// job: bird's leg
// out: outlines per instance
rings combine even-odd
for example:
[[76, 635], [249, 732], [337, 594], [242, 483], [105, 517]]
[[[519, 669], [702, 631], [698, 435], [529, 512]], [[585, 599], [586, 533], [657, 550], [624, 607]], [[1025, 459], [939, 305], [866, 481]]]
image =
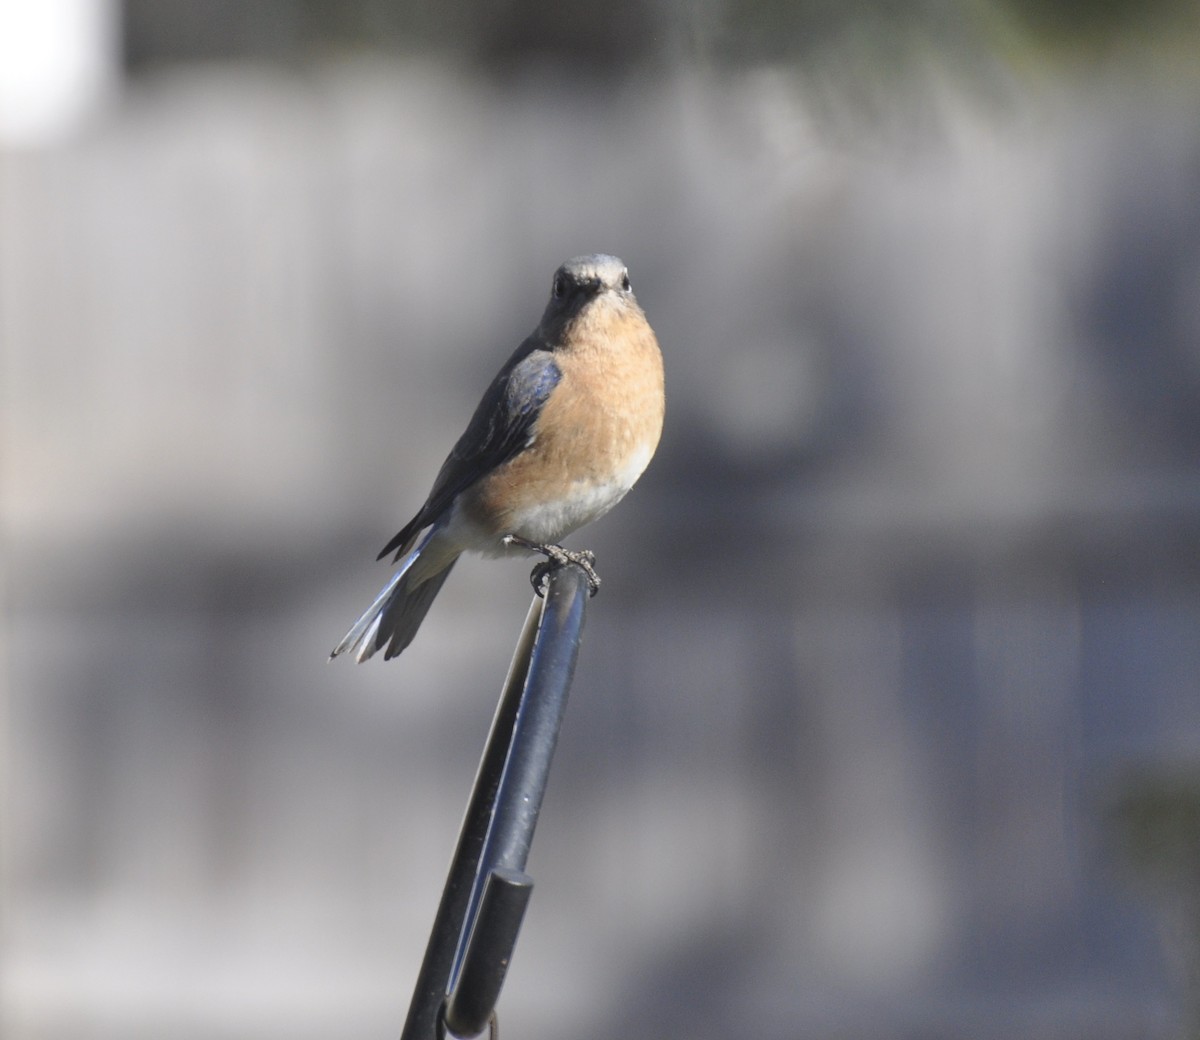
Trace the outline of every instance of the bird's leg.
[[530, 580], [535, 591], [539, 597], [543, 595], [542, 586], [552, 569], [571, 563], [575, 564], [585, 571], [589, 583], [590, 595], [594, 596], [600, 587], [601, 580], [594, 567], [595, 555], [590, 550], [573, 551], [556, 544], [545, 545], [532, 542], [510, 533], [501, 540], [507, 546], [516, 546], [545, 556], [546, 560], [537, 564], [531, 573]]

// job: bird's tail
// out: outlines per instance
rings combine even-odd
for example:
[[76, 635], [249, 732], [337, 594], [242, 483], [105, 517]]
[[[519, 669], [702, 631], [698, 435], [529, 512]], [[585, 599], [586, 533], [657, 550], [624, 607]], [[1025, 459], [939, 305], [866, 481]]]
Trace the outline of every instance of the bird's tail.
[[431, 575], [418, 575], [414, 567], [435, 532], [431, 531], [403, 560], [399, 569], [330, 655], [330, 661], [346, 652], [356, 652], [357, 662], [364, 662], [385, 646], [385, 660], [397, 656], [411, 643], [434, 599], [452, 570], [458, 554], [449, 558], [444, 567]]

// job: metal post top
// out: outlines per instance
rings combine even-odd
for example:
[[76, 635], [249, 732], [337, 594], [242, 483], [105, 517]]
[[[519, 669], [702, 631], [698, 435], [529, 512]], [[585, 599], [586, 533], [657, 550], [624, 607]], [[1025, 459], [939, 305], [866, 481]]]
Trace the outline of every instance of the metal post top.
[[583, 567], [570, 562], [550, 568], [543, 593], [533, 600], [522, 630], [483, 752], [401, 1040], [436, 1040], [448, 1034], [472, 1035], [494, 1022], [495, 1006], [516, 944], [533, 883], [524, 873], [575, 668], [592, 583]]

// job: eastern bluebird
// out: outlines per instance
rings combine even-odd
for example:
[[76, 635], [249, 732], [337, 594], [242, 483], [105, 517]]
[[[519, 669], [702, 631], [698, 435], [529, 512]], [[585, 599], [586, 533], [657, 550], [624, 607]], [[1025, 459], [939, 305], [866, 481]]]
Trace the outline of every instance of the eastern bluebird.
[[409, 644], [460, 554], [469, 550], [496, 557], [523, 550], [539, 552], [558, 563], [574, 560], [586, 566], [594, 591], [600, 581], [590, 567], [591, 553], [569, 553], [553, 543], [609, 511], [632, 488], [657, 448], [665, 413], [663, 362], [656, 338], [633, 294], [625, 264], [616, 257], [601, 254], [570, 259], [555, 271], [550, 299], [537, 328], [515, 351], [489, 386], [468, 425], [440, 469], [427, 500], [414, 517], [380, 552], [379, 559], [396, 550], [397, 572], [330, 655], [331, 659], [352, 650], [361, 663], [386, 646], [385, 660], [400, 654]]

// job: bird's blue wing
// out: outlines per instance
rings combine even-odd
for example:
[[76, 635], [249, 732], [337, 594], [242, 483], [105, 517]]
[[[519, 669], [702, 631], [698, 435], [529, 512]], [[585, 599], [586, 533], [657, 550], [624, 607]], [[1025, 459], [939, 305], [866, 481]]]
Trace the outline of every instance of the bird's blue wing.
[[531, 336], [508, 360], [486, 391], [466, 429], [441, 467], [427, 501], [415, 517], [380, 551], [379, 558], [405, 547], [408, 541], [422, 529], [435, 522], [446, 513], [456, 496], [487, 473], [506, 462], [526, 446], [540, 411], [562, 376], [551, 351]]

